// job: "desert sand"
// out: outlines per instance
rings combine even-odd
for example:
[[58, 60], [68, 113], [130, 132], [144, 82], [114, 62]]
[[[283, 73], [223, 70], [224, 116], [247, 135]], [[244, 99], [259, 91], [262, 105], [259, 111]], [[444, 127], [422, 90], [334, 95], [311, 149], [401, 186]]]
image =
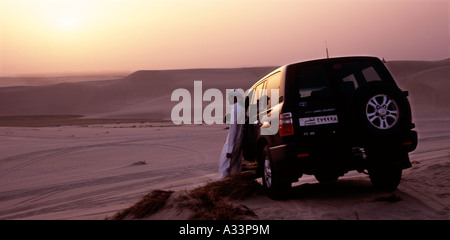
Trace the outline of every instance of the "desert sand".
[[[98, 78], [87, 80], [81, 77], [66, 79], [61, 84], [57, 78], [40, 79], [39, 84], [28, 79], [18, 78], [0, 79], [0, 219], [110, 219], [118, 213], [134, 205], [154, 190], [171, 191], [173, 196], [181, 196], [194, 189], [216, 181], [219, 157], [227, 132], [226, 125], [174, 125], [170, 120], [171, 109], [177, 102], [170, 102], [171, 92], [178, 88], [192, 89], [194, 80], [203, 80], [203, 89], [216, 88], [223, 91], [228, 88], [246, 88], [276, 67], [260, 67], [255, 68], [219, 69], [200, 69], [140, 71], [118, 78]], [[410, 156], [413, 167], [405, 170], [398, 190], [391, 193], [378, 192], [373, 189], [368, 176], [351, 171], [335, 183], [320, 184], [311, 176], [304, 176], [293, 186], [289, 199], [285, 201], [275, 201], [262, 194], [254, 194], [238, 200], [225, 199], [227, 203], [251, 211], [247, 219], [388, 219], [450, 219], [450, 94], [450, 59], [439, 61], [395, 61], [386, 63], [402, 89], [409, 91], [416, 128], [419, 134], [419, 146]], [[153, 215], [142, 217], [128, 216], [128, 219], [190, 219], [193, 213], [188, 209], [175, 211], [173, 207], [163, 207]]]

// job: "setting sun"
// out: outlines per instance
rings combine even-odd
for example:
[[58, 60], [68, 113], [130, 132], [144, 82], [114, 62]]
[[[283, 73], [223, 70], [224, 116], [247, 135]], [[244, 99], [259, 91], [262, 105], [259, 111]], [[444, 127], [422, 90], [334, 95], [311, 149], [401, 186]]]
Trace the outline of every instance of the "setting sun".
[[282, 65], [290, 62], [326, 56], [324, 46], [327, 40], [330, 57], [346, 55], [374, 55], [388, 59], [441, 59], [447, 57], [449, 52], [448, 39], [449, 1], [359, 1], [355, 0], [337, 1], [328, 0], [320, 1], [294, 0], [280, 3], [276, 1], [232, 0], [227, 1], [221, 0], [210, 1], [154, 0], [0, 0], [0, 74], [51, 72], [112, 70], [130, 71], [142, 69], [193, 68]]
[[59, 26], [64, 30], [70, 30], [75, 28], [78, 27], [78, 22], [76, 18], [71, 16], [69, 16], [61, 18], [59, 22]]

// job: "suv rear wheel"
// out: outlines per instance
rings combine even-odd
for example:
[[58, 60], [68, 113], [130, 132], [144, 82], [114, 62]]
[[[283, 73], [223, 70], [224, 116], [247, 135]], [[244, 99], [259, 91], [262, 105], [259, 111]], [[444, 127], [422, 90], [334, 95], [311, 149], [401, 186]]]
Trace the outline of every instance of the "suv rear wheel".
[[373, 168], [369, 168], [368, 170], [370, 179], [372, 183], [372, 184], [376, 189], [384, 191], [391, 191], [396, 190], [400, 182], [402, 174], [402, 170], [391, 167], [375, 167]]
[[271, 158], [269, 153], [269, 149], [267, 145], [262, 148], [260, 156], [261, 156], [260, 162], [263, 165], [262, 178], [263, 185], [266, 190], [269, 197], [276, 200], [282, 200], [287, 198], [288, 192], [291, 186], [291, 182], [284, 179], [283, 178], [278, 170], [276, 165], [273, 162]]
[[330, 172], [318, 172], [314, 174], [314, 175], [317, 181], [321, 182], [319, 183], [324, 183], [336, 181], [338, 180], [339, 176], [338, 174]]

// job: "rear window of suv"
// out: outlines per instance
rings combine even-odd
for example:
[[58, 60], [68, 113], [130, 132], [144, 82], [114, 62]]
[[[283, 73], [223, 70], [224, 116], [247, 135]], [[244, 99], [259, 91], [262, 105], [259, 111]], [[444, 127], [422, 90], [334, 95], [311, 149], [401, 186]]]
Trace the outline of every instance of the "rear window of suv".
[[300, 68], [298, 72], [297, 79], [300, 97], [303, 98], [313, 96], [327, 96], [331, 95], [331, 86], [329, 78], [326, 69], [323, 65], [316, 65], [310, 66]]
[[369, 82], [376, 81], [382, 81], [389, 84], [396, 85], [389, 72], [380, 60], [368, 58], [361, 58], [347, 59], [337, 59], [323, 60], [294, 64], [288, 67], [286, 77], [290, 80], [285, 83], [292, 83], [287, 86], [287, 89], [295, 88], [298, 92], [294, 93], [301, 98], [314, 97], [329, 97], [338, 94], [352, 94], [355, 90]]

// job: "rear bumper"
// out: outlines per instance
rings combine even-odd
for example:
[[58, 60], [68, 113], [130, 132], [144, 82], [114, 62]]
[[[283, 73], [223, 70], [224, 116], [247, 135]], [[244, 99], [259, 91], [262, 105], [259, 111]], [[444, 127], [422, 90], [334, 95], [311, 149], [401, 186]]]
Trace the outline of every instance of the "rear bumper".
[[[304, 173], [312, 172], [326, 168], [338, 169], [344, 171], [354, 169], [360, 169], [365, 167], [366, 163], [362, 157], [358, 157], [352, 150], [351, 146], [346, 147], [342, 146], [330, 148], [328, 147], [320, 149], [303, 149], [294, 143], [288, 143], [269, 148], [269, 153], [274, 164], [287, 176], [298, 176]], [[409, 131], [408, 133], [394, 140], [384, 142], [386, 153], [395, 154], [400, 154], [402, 157], [394, 158], [397, 162], [392, 162], [392, 164], [400, 166], [402, 169], [410, 167], [409, 157], [407, 153], [416, 150], [418, 142], [416, 131]]]
[[344, 164], [344, 161], [351, 159], [353, 155], [350, 147], [347, 148], [339, 147], [316, 149], [303, 149], [295, 144], [289, 143], [291, 144], [285, 144], [269, 148], [271, 158], [275, 165], [281, 166], [284, 170], [293, 171], [295, 170], [291, 168], [304, 168], [312, 169], [330, 166], [337, 166]]

